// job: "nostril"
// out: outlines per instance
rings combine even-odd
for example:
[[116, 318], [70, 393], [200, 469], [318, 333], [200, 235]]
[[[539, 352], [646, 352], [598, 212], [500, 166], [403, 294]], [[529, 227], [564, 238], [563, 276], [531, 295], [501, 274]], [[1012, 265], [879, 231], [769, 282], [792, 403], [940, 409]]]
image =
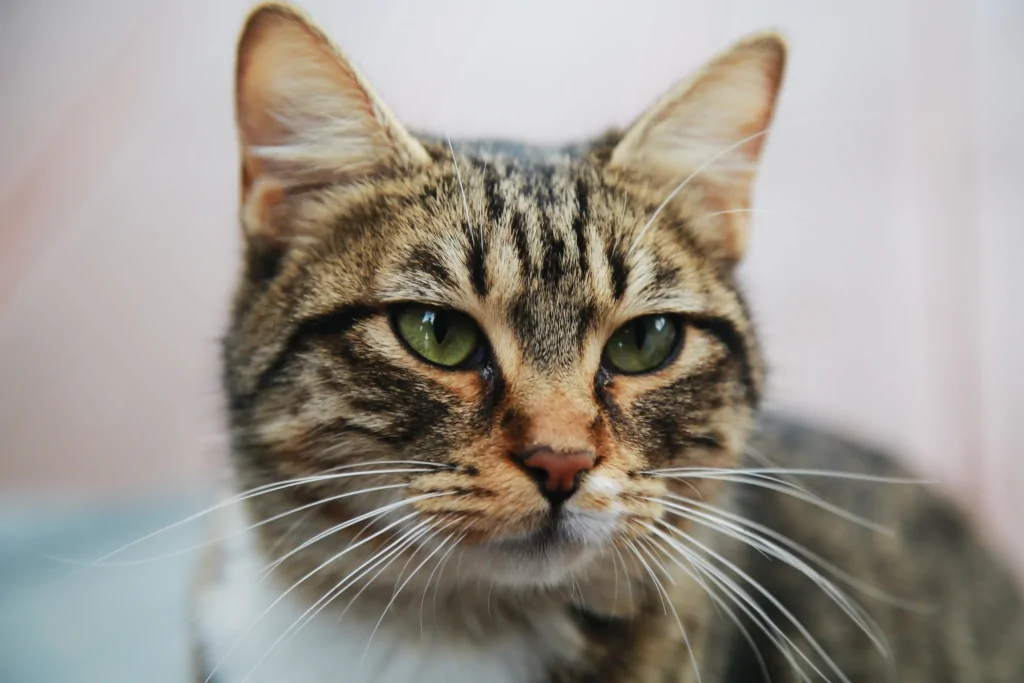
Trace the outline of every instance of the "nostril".
[[596, 457], [592, 451], [558, 451], [545, 447], [531, 449], [524, 453], [514, 454], [514, 458], [537, 484], [543, 494], [554, 502], [562, 502], [573, 494], [578, 487], [581, 476], [594, 467]]

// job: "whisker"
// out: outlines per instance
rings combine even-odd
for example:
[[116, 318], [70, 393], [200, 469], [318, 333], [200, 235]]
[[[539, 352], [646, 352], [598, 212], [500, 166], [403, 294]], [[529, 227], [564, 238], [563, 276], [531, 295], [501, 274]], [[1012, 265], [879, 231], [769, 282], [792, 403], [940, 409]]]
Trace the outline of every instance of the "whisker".
[[891, 529], [827, 501], [818, 496], [808, 493], [803, 489], [792, 486], [779, 479], [768, 479], [763, 476], [756, 475], [744, 476], [734, 476], [731, 472], [727, 474], [696, 472], [690, 478], [682, 475], [654, 475], [670, 478], [706, 479], [754, 486], [779, 492], [808, 503], [848, 521], [883, 535], [894, 537], [896, 533]]
[[[651, 539], [651, 544], [656, 544], [662, 553], [676, 564], [682, 571], [703, 588], [717, 609], [724, 611], [740, 631], [754, 654], [764, 679], [770, 683], [771, 677], [761, 652], [748, 630], [729, 605], [707, 585], [701, 572], [689, 557], [690, 553], [671, 546], [667, 548], [660, 542], [659, 539]], [[668, 551], [675, 550], [690, 564], [691, 570], [684, 567], [675, 556]], [[654, 526], [648, 526], [650, 530], [659, 537], [663, 537], [670, 543], [671, 539]]]
[[612, 549], [619, 563], [621, 564], [626, 581], [627, 594], [631, 611], [635, 606], [632, 591], [632, 581], [624, 559], [619, 549], [616, 545], [611, 545]]
[[[266, 555], [271, 555], [289, 539], [303, 524], [307, 523], [312, 515], [313, 510], [308, 510], [298, 519], [293, 522], [284, 533], [279, 536], [266, 550]], [[246, 530], [252, 530], [253, 526], [249, 526]]]
[[625, 539], [626, 545], [632, 552], [639, 561], [648, 574], [654, 584], [660, 598], [664, 613], [667, 617], [668, 613], [668, 600], [660, 581], [659, 581], [647, 562], [643, 558], [640, 554], [635, 544], [631, 540]]
[[[699, 571], [697, 574], [690, 574], [691, 578], [693, 578], [705, 591], [709, 591], [708, 587], [703, 583], [702, 579], [699, 575]], [[691, 566], [695, 572], [697, 571], [695, 565], [694, 567], [691, 562]], [[645, 537], [642, 537], [650, 543], [653, 541]], [[689, 558], [685, 556], [684, 557], [689, 563]], [[663, 566], [663, 571], [665, 571], [664, 568]]]
[[[881, 476], [847, 471], [797, 468], [766, 467], [758, 468], [725, 468], [703, 467], [680, 467], [645, 471], [641, 473], [656, 476], [676, 473], [685, 474], [693, 473], [698, 474], [736, 474], [759, 475], [785, 475], [811, 477], [830, 478], [893, 485], [928, 485], [936, 483], [930, 480], [923, 480], [914, 478]], [[782, 482], [783, 480], [773, 480]]]
[[[488, 590], [486, 598], [486, 612], [488, 618], [492, 618], [491, 607], [491, 599], [494, 586], [494, 582], [491, 581], [488, 586]], [[571, 577], [574, 584], [575, 584], [575, 578]]]
[[[316, 609], [335, 592], [333, 588], [304, 612], [280, 635], [262, 655], [240, 683], [246, 683], [262, 664], [276, 649], [285, 638], [291, 633], [296, 633], [312, 620], [321, 609]], [[329, 559], [301, 578], [289, 588], [270, 605], [238, 639], [236, 646], [260, 620], [293, 590], [299, 585], [338, 558], [340, 554]], [[350, 573], [339, 585], [368, 564], [386, 552], [394, 552], [393, 548], [418, 531], [422, 531], [428, 522], [424, 521], [416, 525], [411, 529], [404, 532], [383, 549], [375, 553], [366, 561]], [[360, 544], [367, 542], [373, 538], [387, 531], [391, 528], [419, 514], [414, 512], [391, 524], [365, 539]], [[231, 653], [233, 647], [222, 658], [222, 663]], [[204, 683], [208, 683], [215, 672], [215, 668]], [[307, 619], [306, 618], [315, 608], [315, 613]], [[345, 549], [342, 554], [354, 548]]]
[[[794, 627], [822, 659], [831, 670], [845, 683], [851, 683], [848, 678], [813, 636], [802, 622], [798, 619], [769, 591], [740, 567], [691, 535], [662, 521], [662, 525], [694, 546], [702, 550], [745, 581], [748, 585], [767, 599]], [[813, 663], [806, 655], [800, 653], [807, 663], [824, 678], [828, 679]], [[706, 560], [700, 560], [709, 569], [714, 568]]]
[[[570, 589], [570, 601], [573, 601], [577, 595], [582, 602], [583, 600], [583, 592], [577, 580], [574, 572], [570, 572], [569, 576], [571, 584]], [[493, 583], [492, 581], [491, 587], [493, 587]]]
[[[436, 624], [437, 622], [437, 598], [442, 576], [452, 555], [446, 554], [447, 555], [443, 561], [436, 580], [434, 586], [432, 597], [432, 615]], [[456, 570], [456, 581], [457, 591], [461, 597], [461, 584], [459, 572], [465, 549], [458, 544], [468, 535], [464, 533], [452, 548], [459, 547], [459, 559]]]
[[[264, 578], [291, 557], [323, 539], [363, 521], [370, 519], [375, 519], [398, 508], [427, 499], [450, 495], [443, 493], [428, 493], [394, 502], [340, 523], [322, 531], [264, 567], [263, 572]], [[360, 545], [365, 541], [359, 541]]]
[[[258, 496], [306, 484], [371, 474], [394, 473], [395, 471], [370, 470], [359, 472], [347, 472], [340, 474], [325, 474], [308, 476], [261, 485], [226, 499], [155, 531], [151, 532], [100, 557], [85, 564], [80, 570], [85, 570], [96, 566], [125, 551], [157, 536], [230, 506]], [[375, 464], [389, 464], [397, 462], [404, 463], [410, 461], [379, 461], [354, 465], [337, 466], [331, 470], [340, 470]], [[54, 561], [76, 563], [77, 561], [53, 556]], [[441, 467], [446, 467], [433, 463], [420, 463]]]
[[[614, 584], [613, 593], [613, 597], [612, 614], [617, 614], [617, 610], [619, 590], [619, 578], [618, 565], [613, 559], [612, 565], [613, 567]], [[604, 550], [602, 547], [602, 557], [603, 559]]]
[[[402, 581], [406, 571], [419, 552], [420, 548], [419, 547], [410, 554], [402, 568], [399, 572], [397, 577], [394, 582], [396, 585]], [[421, 544], [421, 546], [426, 542], [440, 533], [440, 530], [434, 530], [429, 535]], [[451, 515], [447, 515], [441, 518], [441, 521], [445, 521], [451, 517]], [[397, 587], [393, 589], [393, 597], [396, 595], [399, 589]], [[433, 514], [428, 521], [435, 521]]]
[[688, 499], [669, 493], [668, 498], [679, 501], [683, 505], [694, 506], [705, 510], [709, 513], [748, 527], [777, 541], [798, 554], [817, 564], [851, 587], [871, 598], [893, 606], [923, 614], [930, 614], [936, 612], [934, 607], [892, 596], [846, 572], [824, 558], [786, 536], [769, 527], [739, 515], [705, 503]]
[[664, 501], [659, 501], [668, 505], [672, 513], [700, 524], [724, 534], [762, 551], [799, 571], [814, 583], [865, 633], [882, 655], [887, 658], [891, 657], [887, 638], [878, 624], [868, 615], [864, 609], [819, 572], [779, 545], [760, 537], [739, 526], [695, 510], [687, 511], [684, 507]]
[[[351, 545], [329, 558], [295, 582], [268, 606], [236, 640], [209, 674], [204, 683], [209, 683], [218, 669], [244, 639], [267, 615], [272, 610], [293, 591], [314, 575], [349, 552], [402, 523], [420, 514], [415, 511], [390, 524], [354, 545]], [[403, 502], [407, 504], [414, 502], [414, 498]], [[383, 514], [381, 509], [367, 515], [376, 513]], [[397, 507], [396, 503], [384, 508]]]
[[[344, 585], [338, 584], [322, 597], [323, 603], [308, 619], [307, 623], [313, 619], [346, 591], [375, 569], [377, 570], [350, 599], [335, 621], [336, 625], [341, 623], [348, 611], [356, 601], [407, 549], [418, 542], [425, 536], [432, 536], [431, 520], [427, 519], [415, 527], [412, 533], [405, 534], [385, 555], [377, 559], [361, 573], [353, 578], [346, 580]], [[418, 547], [413, 551], [413, 557], [419, 551]]]
[[[758, 461], [762, 468], [777, 469], [782, 469], [779, 465], [761, 451], [748, 442], [744, 447], [744, 454], [753, 459]], [[811, 495], [810, 490], [794, 477], [786, 475], [780, 475], [780, 478], [785, 482]]]
[[[440, 582], [440, 574], [437, 573], [446, 562], [447, 559], [466, 535], [465, 531], [463, 534], [454, 540], [447, 550], [439, 558], [434, 568], [429, 575], [425, 583], [420, 605], [420, 622], [421, 638], [425, 637], [424, 618], [424, 611], [426, 596], [432, 582], [436, 573]], [[453, 539], [453, 535], [447, 535], [445, 541]], [[436, 624], [436, 609], [433, 617]]]
[[[443, 548], [448, 539], [446, 538], [433, 550], [428, 554], [404, 581], [400, 584], [383, 610], [368, 639], [360, 659], [360, 666], [368, 651], [373, 639], [389, 610], [402, 590], [424, 565], [438, 552]], [[448, 522], [428, 535], [421, 544], [426, 542], [435, 537], [458, 520], [450, 519]]]
[[[399, 538], [380, 552], [374, 555], [360, 567], [366, 567], [355, 577], [355, 570], [328, 591], [317, 603], [323, 602], [308, 618], [299, 630], [314, 619], [336, 599], [376, 568], [376, 573], [351, 597], [348, 603], [335, 620], [335, 625], [340, 624], [344, 617], [355, 602], [403, 552], [431, 531], [429, 519], [421, 522], [405, 533], [401, 534]], [[294, 638], [298, 630], [289, 639]]]
[[351, 496], [391, 489], [406, 488], [411, 484], [393, 484], [363, 489], [318, 500], [286, 511], [246, 526], [182, 549], [136, 560], [95, 563], [89, 562], [83, 562], [79, 563], [73, 560], [59, 560], [63, 562], [107, 568], [139, 566], [192, 553], [207, 547], [241, 535], [288, 516], [304, 511], [308, 511], [306, 515], [290, 527], [274, 544], [267, 552], [271, 552], [283, 542], [302, 523], [307, 521], [312, 508]]
[[[661, 570], [662, 574], [672, 585], [676, 585], [676, 581], [667, 568], [657, 557], [656, 555], [652, 556], [648, 551], [648, 558], [655, 564], [657, 568]], [[650, 539], [645, 536], [638, 536], [635, 540], [640, 543], [644, 544], [649, 550], [653, 547]]]
[[670, 608], [674, 618], [679, 628], [690, 657], [696, 677], [697, 683], [702, 683], [698, 664], [687, 633], [678, 614], [673, 602], [664, 587], [648, 564], [636, 549], [636, 545], [629, 543], [636, 553], [638, 558], [644, 565], [656, 586], [662, 594], [665, 601]]
[[[675, 539], [668, 537], [663, 537], [670, 546], [681, 555], [688, 556], [693, 564], [731, 601], [770, 639], [773, 644], [786, 659], [801, 680], [809, 680], [803, 669], [793, 656], [794, 651], [810, 663], [805, 654], [797, 648], [790, 638], [779, 628], [765, 611], [742, 586]], [[821, 674], [824, 679], [828, 678]]]
[[[450, 137], [445, 137], [448, 144], [452, 160], [456, 170], [459, 187], [465, 212], [466, 224], [471, 240], [473, 236], [472, 223], [468, 201], [463, 182], [462, 176], [451, 141]], [[480, 245], [482, 250], [483, 244], [482, 225], [481, 223], [480, 240]]]

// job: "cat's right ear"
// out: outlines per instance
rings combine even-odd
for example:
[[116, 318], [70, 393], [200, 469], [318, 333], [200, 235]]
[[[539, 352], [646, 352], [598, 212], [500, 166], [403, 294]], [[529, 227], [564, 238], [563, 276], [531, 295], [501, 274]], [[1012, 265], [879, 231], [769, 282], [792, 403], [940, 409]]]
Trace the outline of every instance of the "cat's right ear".
[[287, 234], [288, 227], [274, 218], [274, 210], [292, 187], [309, 183], [353, 181], [381, 169], [428, 163], [427, 151], [400, 124], [349, 61], [318, 29], [297, 10], [285, 4], [271, 3], [258, 6], [248, 17], [238, 45], [235, 92], [237, 121], [242, 153], [242, 222], [248, 239], [282, 246], [296, 236]]

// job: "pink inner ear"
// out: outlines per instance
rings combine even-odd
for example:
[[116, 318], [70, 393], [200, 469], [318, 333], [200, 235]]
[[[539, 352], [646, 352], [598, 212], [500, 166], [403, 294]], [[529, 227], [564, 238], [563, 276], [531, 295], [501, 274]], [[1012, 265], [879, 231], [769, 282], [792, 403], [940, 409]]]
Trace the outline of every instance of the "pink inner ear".
[[315, 79], [310, 90], [324, 82], [327, 88], [340, 89], [344, 87], [341, 69], [329, 45], [299, 17], [274, 10], [264, 10], [257, 13], [250, 19], [239, 45], [236, 79], [236, 103], [238, 120], [244, 143], [250, 146], [270, 146], [284, 143], [289, 131], [281, 119], [280, 113], [296, 103], [289, 102], [288, 91], [298, 92], [295, 82], [299, 76]]
[[[730, 146], [764, 130], [771, 120], [776, 97], [780, 86], [786, 49], [776, 36], [760, 36], [741, 43], [714, 60], [693, 78], [680, 84], [636, 122], [613, 153], [613, 163], [664, 177], [659, 179], [670, 184], [679, 182], [690, 173], [698, 171], [710, 183], [718, 173], [727, 183], [732, 169], [756, 163], [763, 146], [763, 137], [757, 137], [730, 150]], [[719, 154], [723, 154], [706, 168], [701, 167]], [[737, 176], [742, 183], [744, 173]]]
[[772, 117], [785, 63], [785, 48], [780, 38], [770, 35], [747, 39], [713, 60], [693, 78], [677, 86], [633, 125], [613, 152], [610, 169], [627, 168], [648, 179], [656, 203], [663, 203], [662, 210], [684, 213], [699, 240], [724, 262], [734, 263], [741, 258], [747, 244], [750, 198], [756, 168]]
[[257, 10], [248, 22], [239, 44], [236, 80], [236, 110], [243, 154], [243, 194], [263, 175], [271, 174], [284, 185], [327, 177], [335, 179], [360, 176], [377, 167], [398, 162], [427, 163], [429, 158], [421, 144], [406, 132], [348, 60], [321, 33], [298, 14], [274, 5]]

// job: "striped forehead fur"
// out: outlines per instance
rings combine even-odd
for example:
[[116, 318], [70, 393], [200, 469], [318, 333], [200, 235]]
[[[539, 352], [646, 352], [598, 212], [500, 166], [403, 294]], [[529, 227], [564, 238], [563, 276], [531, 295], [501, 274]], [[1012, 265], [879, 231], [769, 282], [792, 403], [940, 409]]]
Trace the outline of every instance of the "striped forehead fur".
[[[301, 232], [322, 237], [315, 248], [294, 254], [264, 296], [269, 308], [280, 306], [285, 319], [267, 325], [282, 344], [285, 329], [344, 306], [416, 300], [469, 310], [485, 301], [488, 308], [505, 311], [520, 343], [538, 360], [556, 356], [569, 363], [587, 333], [609, 334], [610, 327], [642, 314], [665, 311], [689, 314], [698, 319], [718, 317], [752, 348], [757, 347], [730, 272], [703, 253], [689, 235], [685, 215], [668, 215], [640, 248], [630, 249], [633, 240], [656, 206], [657, 195], [624, 184], [614, 185], [599, 173], [602, 146], [545, 151], [507, 145], [457, 144], [458, 156], [453, 162], [445, 145], [425, 142], [435, 162], [429, 173], [413, 178], [378, 176], [370, 182], [315, 189], [295, 195], [284, 208], [292, 223], [307, 225]], [[464, 201], [473, 224], [466, 225]]]

